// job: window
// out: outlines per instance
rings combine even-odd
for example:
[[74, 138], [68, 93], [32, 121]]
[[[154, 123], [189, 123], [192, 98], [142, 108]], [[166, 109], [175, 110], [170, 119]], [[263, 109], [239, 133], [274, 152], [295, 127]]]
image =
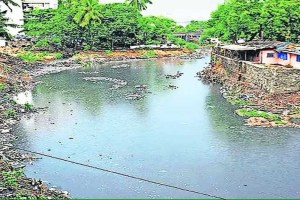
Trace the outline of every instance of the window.
[[267, 58], [274, 58], [274, 53], [267, 53]]
[[300, 55], [297, 55], [296, 61], [299, 62], [300, 62]]
[[278, 53], [278, 58], [285, 60], [288, 60], [288, 54], [283, 52], [279, 52], [281, 53]]

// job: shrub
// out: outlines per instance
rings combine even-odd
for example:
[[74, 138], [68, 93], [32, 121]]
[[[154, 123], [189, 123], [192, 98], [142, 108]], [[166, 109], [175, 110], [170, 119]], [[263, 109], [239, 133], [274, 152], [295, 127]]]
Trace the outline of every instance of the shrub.
[[24, 105], [24, 109], [28, 111], [32, 111], [33, 109], [33, 105], [28, 102], [27, 101]]
[[24, 173], [23, 170], [20, 169], [20, 170], [5, 171], [1, 172], [1, 174], [3, 177], [3, 183], [1, 183], [5, 186], [7, 186], [16, 187], [18, 185], [18, 181], [20, 177], [22, 177]]
[[155, 57], [156, 55], [156, 53], [152, 50], [148, 50], [143, 52], [143, 56], [150, 57]]
[[14, 117], [16, 114], [16, 110], [14, 109], [8, 109], [4, 111], [4, 115], [8, 117]]
[[0, 83], [0, 91], [5, 89], [6, 88], [6, 84], [4, 83]]

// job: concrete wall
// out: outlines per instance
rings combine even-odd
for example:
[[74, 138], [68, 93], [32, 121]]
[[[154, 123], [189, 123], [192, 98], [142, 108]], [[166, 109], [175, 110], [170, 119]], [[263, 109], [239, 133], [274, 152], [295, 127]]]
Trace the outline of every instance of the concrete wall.
[[211, 61], [213, 65], [217, 63], [221, 64], [223, 67], [231, 73], [237, 73], [241, 74], [243, 80], [251, 82], [255, 84], [259, 88], [267, 92], [274, 93], [286, 93], [300, 91], [300, 69], [277, 67], [268, 67], [262, 64], [255, 64], [251, 62], [245, 61], [241, 61], [232, 59], [222, 56], [216, 54], [212, 54], [212, 59]]
[[291, 54], [290, 63], [290, 65], [294, 67], [296, 69], [300, 69], [300, 62], [297, 61], [297, 55], [293, 54]]
[[296, 69], [285, 68], [277, 67], [266, 67], [262, 65], [260, 65], [254, 64], [250, 62], [243, 62], [243, 71], [242, 75], [246, 80], [250, 81], [256, 85], [263, 90], [272, 93], [286, 93], [300, 91], [300, 70]]
[[[277, 52], [274, 50], [263, 50], [261, 51], [260, 52], [260, 59], [261, 63], [267, 64], [268, 65], [272, 64], [276, 64], [278, 63]], [[273, 58], [269, 58], [266, 56], [270, 53], [274, 54], [274, 57]]]

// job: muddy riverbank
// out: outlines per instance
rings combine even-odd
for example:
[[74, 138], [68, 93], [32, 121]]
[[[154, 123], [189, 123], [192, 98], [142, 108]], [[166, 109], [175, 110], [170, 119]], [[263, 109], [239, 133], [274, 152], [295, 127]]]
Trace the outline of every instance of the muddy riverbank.
[[225, 68], [217, 63], [216, 65], [207, 67], [196, 75], [203, 81], [207, 83], [217, 84], [221, 85], [220, 91], [224, 97], [231, 103], [235, 105], [239, 108], [236, 112], [239, 116], [245, 117], [245, 123], [250, 126], [267, 127], [289, 127], [300, 128], [300, 92], [280, 94], [274, 94], [265, 92], [250, 81], [243, 80], [238, 70], [232, 73], [228, 73]]
[[[37, 84], [34, 77], [42, 76], [48, 74], [61, 72], [66, 70], [84, 67], [95, 64], [102, 64], [114, 61], [124, 61], [128, 60], [169, 58], [170, 57], [182, 59], [197, 59], [209, 54], [209, 49], [193, 52], [185, 51], [167, 52], [161, 52], [154, 56], [149, 57], [144, 55], [132, 53], [128, 54], [125, 52], [108, 55], [93, 53], [82, 53], [65, 60], [49, 61], [31, 63], [25, 62], [18, 58], [5, 54], [0, 54], [0, 73], [1, 77], [0, 84], [0, 112], [1, 110], [0, 119], [0, 159], [1, 163], [0, 174], [0, 198], [13, 198], [22, 197], [29, 198], [33, 197], [52, 198], [69, 198], [68, 193], [52, 188], [48, 188], [44, 182], [25, 177], [22, 171], [24, 165], [37, 159], [34, 155], [27, 154], [14, 149], [14, 142], [18, 139], [16, 134], [12, 131], [12, 127], [17, 123], [21, 116], [38, 111], [28, 103], [23, 105], [16, 104], [14, 98], [18, 93], [29, 90]], [[11, 178], [15, 181], [10, 182]]]

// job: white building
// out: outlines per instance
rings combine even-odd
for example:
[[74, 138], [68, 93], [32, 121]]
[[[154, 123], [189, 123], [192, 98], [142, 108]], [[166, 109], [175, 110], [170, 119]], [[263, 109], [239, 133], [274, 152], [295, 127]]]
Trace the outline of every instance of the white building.
[[15, 24], [19, 27], [16, 28], [7, 27], [9, 33], [14, 36], [14, 35], [21, 34], [20, 32], [22, 31], [22, 27], [24, 24], [24, 12], [28, 11], [35, 8], [44, 9], [53, 8], [53, 9], [57, 8], [58, 4], [58, 0], [15, 0], [13, 1], [19, 5], [20, 6], [10, 6], [12, 10], [11, 10], [6, 6], [2, 3], [0, 3], [1, 12], [2, 11], [7, 11], [5, 16], [9, 19], [8, 23], [11, 24]]

